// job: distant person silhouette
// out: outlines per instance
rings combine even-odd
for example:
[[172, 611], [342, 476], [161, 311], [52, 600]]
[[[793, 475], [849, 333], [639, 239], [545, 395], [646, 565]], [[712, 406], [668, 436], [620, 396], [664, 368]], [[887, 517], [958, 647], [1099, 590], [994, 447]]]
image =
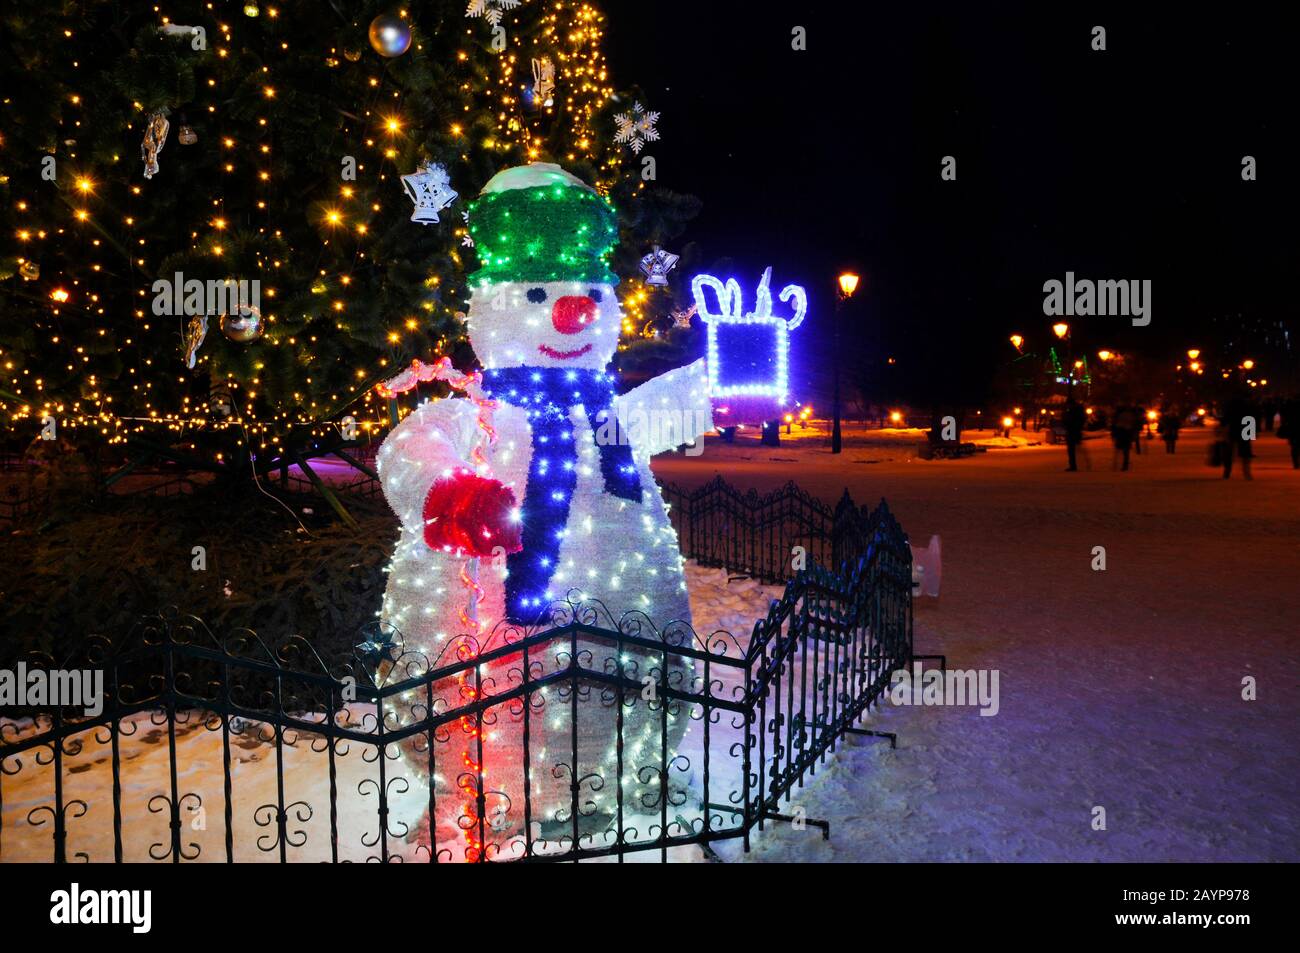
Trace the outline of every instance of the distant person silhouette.
[[1293, 468], [1300, 469], [1300, 397], [1292, 397], [1283, 403], [1280, 409], [1281, 421], [1276, 434], [1288, 442]]
[[1223, 422], [1224, 428], [1223, 464], [1224, 468], [1223, 479], [1230, 479], [1235, 456], [1240, 458], [1242, 475], [1245, 480], [1252, 480], [1251, 469], [1251, 460], [1253, 456], [1253, 440], [1244, 437], [1250, 420], [1258, 427], [1258, 410], [1243, 394], [1237, 394], [1228, 399], [1224, 406]]
[[[1066, 407], [1063, 420], [1065, 431], [1068, 461], [1067, 472], [1077, 471], [1077, 453], [1083, 438], [1083, 432], [1086, 414], [1083, 407], [1078, 402], [1070, 401]], [[1086, 450], [1084, 460], [1087, 464]]]
[[1165, 408], [1157, 424], [1157, 431], [1165, 443], [1167, 454], [1174, 454], [1181, 426], [1181, 419], [1178, 412], [1169, 408]]
[[1122, 465], [1118, 468], [1127, 472], [1130, 465], [1130, 453], [1135, 432], [1137, 428], [1137, 413], [1135, 409], [1126, 405], [1120, 405], [1116, 410], [1112, 426], [1112, 439], [1114, 447], [1114, 452], [1112, 462], [1112, 469], [1116, 468], [1122, 458]]

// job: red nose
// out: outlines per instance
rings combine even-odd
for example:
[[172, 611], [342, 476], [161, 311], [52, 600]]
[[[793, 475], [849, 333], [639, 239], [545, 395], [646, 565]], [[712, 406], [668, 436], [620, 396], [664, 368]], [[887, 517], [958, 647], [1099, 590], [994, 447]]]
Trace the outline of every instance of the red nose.
[[578, 334], [595, 321], [597, 314], [597, 304], [592, 298], [585, 296], [561, 296], [554, 304], [552, 310], [552, 322], [557, 331], [564, 334]]

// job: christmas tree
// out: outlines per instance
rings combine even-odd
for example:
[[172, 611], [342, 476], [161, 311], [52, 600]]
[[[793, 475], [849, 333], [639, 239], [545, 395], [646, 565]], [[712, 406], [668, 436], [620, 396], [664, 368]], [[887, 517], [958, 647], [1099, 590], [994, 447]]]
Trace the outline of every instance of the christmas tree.
[[619, 134], [621, 120], [643, 97], [617, 94], [602, 49], [605, 16], [593, 3], [433, 1], [405, 11], [377, 3], [217, 4], [186, 0], [166, 8], [88, 0], [82, 4], [6, 4], [0, 190], [5, 245], [0, 274], [8, 319], [0, 330], [0, 397], [11, 446], [21, 447], [51, 422], [78, 444], [174, 445], [188, 440], [197, 461], [233, 444], [267, 459], [330, 435], [349, 417], [361, 433], [382, 430], [392, 419], [373, 385], [413, 361], [449, 355], [468, 363], [462, 319], [477, 255], [462, 216], [465, 205], [499, 169], [534, 160], [558, 162], [608, 197], [620, 211], [621, 255], [615, 262], [628, 339], [655, 338], [659, 321], [684, 298], [674, 286], [647, 287], [639, 257], [680, 232], [699, 204], [647, 182]]

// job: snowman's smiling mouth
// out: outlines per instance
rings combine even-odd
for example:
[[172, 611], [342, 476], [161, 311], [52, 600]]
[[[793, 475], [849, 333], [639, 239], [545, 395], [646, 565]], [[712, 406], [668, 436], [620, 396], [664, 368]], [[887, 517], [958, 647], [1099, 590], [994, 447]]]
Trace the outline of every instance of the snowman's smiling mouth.
[[585, 354], [592, 350], [593, 344], [589, 343], [580, 348], [568, 351], [559, 351], [545, 344], [539, 345], [538, 350], [545, 355], [554, 359], [565, 360], [574, 358]]

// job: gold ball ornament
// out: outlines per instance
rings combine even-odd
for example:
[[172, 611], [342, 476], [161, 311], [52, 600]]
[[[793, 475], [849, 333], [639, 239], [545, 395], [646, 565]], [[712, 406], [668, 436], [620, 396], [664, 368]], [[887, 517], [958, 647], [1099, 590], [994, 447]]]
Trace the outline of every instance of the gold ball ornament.
[[398, 17], [390, 14], [382, 14], [371, 21], [368, 33], [370, 43], [376, 52], [385, 57], [391, 58], [401, 56], [409, 49], [411, 42], [410, 26]]

